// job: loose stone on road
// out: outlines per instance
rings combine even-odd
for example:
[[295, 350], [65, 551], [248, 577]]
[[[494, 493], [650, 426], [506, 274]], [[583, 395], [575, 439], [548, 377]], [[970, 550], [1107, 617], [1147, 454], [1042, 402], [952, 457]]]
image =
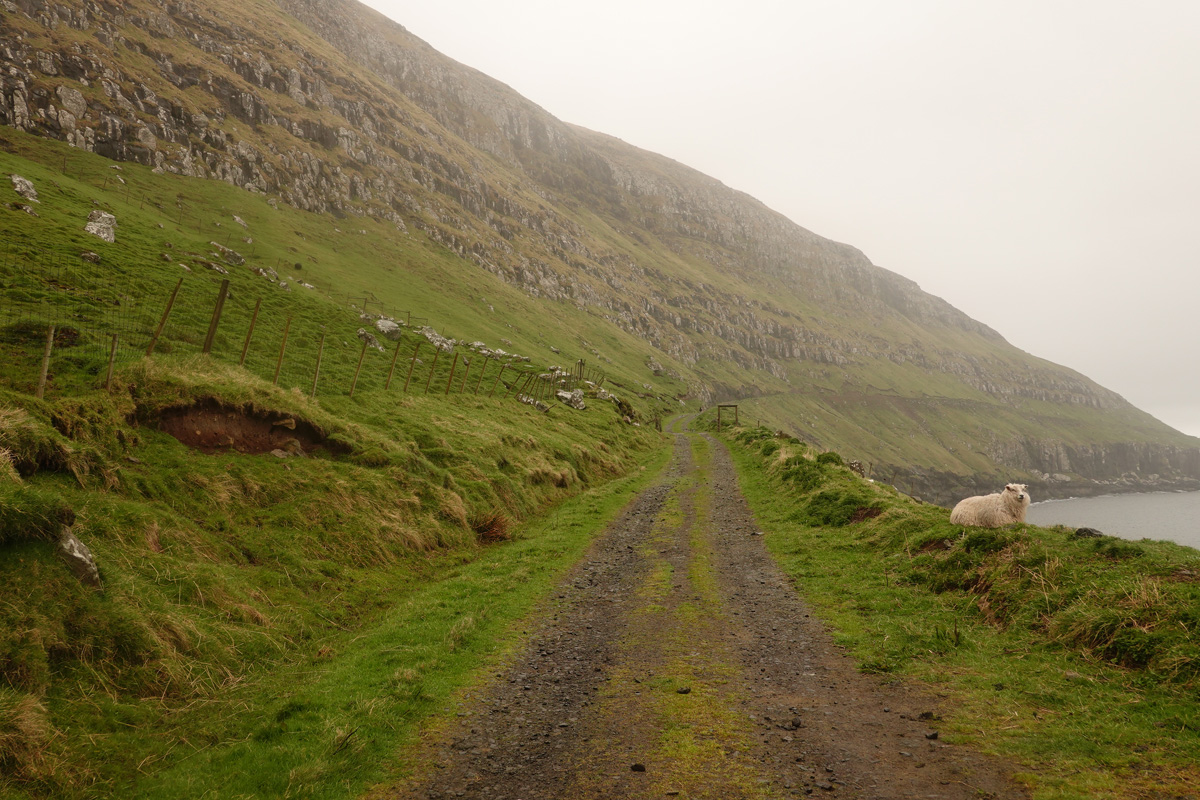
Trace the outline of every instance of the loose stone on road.
[[1015, 798], [1028, 796], [1009, 776], [1012, 766], [938, 739], [936, 699], [914, 689], [858, 673], [768, 555], [761, 534], [738, 488], [730, 457], [722, 444], [703, 435], [676, 433], [674, 459], [660, 483], [644, 491], [610, 527], [557, 591], [553, 608], [495, 682], [466, 697], [455, 723], [430, 734], [413, 780], [374, 794], [381, 797], [534, 800], [557, 798], [777, 798], [819, 796], [865, 798]]

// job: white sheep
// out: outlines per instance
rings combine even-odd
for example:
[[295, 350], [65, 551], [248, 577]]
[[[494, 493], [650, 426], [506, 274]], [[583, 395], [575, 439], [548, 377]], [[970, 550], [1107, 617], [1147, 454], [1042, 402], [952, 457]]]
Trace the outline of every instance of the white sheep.
[[1003, 492], [966, 498], [960, 501], [951, 512], [950, 523], [958, 525], [995, 528], [1015, 523], [1024, 523], [1026, 510], [1031, 501], [1025, 484], [1007, 484]]

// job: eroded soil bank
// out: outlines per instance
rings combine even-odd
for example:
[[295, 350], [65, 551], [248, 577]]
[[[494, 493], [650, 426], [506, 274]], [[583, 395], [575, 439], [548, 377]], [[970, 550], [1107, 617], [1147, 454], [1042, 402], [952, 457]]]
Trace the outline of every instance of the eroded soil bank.
[[455, 723], [428, 735], [411, 782], [375, 791], [374, 797], [427, 798], [763, 798], [821, 796], [865, 798], [1015, 798], [1028, 796], [1009, 776], [1012, 766], [939, 740], [937, 698], [856, 672], [771, 559], [742, 496], [726, 449], [713, 439], [682, 433], [676, 436], [674, 460], [662, 483], [644, 492], [618, 519], [561, 587], [553, 608], [510, 664], [487, 686], [463, 699]]
[[277, 450], [293, 455], [304, 455], [322, 446], [329, 447], [325, 436], [309, 422], [289, 415], [271, 411], [255, 411], [251, 409], [226, 405], [214, 400], [209, 400], [194, 404], [165, 410], [160, 414], [159, 427], [186, 445], [209, 454], [230, 450], [250, 454], [270, 453]]

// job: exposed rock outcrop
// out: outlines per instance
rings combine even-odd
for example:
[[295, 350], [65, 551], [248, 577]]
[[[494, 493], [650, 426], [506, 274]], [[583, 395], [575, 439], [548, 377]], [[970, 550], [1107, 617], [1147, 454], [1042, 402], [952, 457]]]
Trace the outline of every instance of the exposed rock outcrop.
[[37, 192], [33, 183], [27, 179], [17, 174], [10, 175], [14, 191], [31, 202], [39, 202]]
[[63, 561], [68, 565], [72, 572], [80, 581], [86, 585], [99, 588], [101, 584], [99, 569], [90, 550], [74, 533], [70, 527], [64, 527], [58, 541], [58, 552]]
[[[1009, 406], [1031, 401], [1099, 414], [1130, 408], [1124, 399], [1083, 376], [1015, 350], [997, 334], [901, 276], [873, 265], [861, 251], [810, 232], [755, 200], [681, 164], [556, 119], [503, 84], [441, 55], [397, 24], [350, 0], [276, 0], [235, 15], [218, 5], [185, 0], [6, 0], [0, 19], [0, 123], [116, 160], [140, 163], [163, 173], [220, 180], [307, 211], [388, 221], [402, 232], [427, 239], [534, 298], [584, 309], [645, 343], [654, 375], [688, 378], [691, 397], [705, 404], [789, 391], [819, 394], [870, 371], [904, 376], [878, 393], [902, 391], [921, 398], [930, 384], [946, 387], [931, 403], [967, 398]], [[1182, 445], [1173, 457], [1151, 449], [1127, 459], [1138, 466], [1117, 471], [1112, 460], [1038, 435], [1027, 441], [997, 443], [986, 452], [992, 462], [1052, 475], [1116, 482], [1131, 470], [1142, 476], [1200, 476], [1200, 452]], [[214, 260], [194, 262], [219, 272], [245, 259], [216, 242]], [[256, 266], [256, 271], [285, 291], [309, 285]], [[420, 334], [442, 350], [455, 343], [425, 328]], [[284, 31], [304, 30], [304, 46], [280, 38]], [[45, 41], [68, 42], [51, 51]]]
[[90, 213], [85, 229], [86, 232], [111, 243], [115, 242], [115, 229], [117, 225], [115, 216], [107, 212], [95, 210]]

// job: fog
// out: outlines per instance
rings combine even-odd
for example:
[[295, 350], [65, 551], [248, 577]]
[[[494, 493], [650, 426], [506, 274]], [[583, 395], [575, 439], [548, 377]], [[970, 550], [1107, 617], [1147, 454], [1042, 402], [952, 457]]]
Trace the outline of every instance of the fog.
[[1200, 436], [1200, 313], [1200, 276], [1192, 234], [1200, 217], [1200, 2], [1172, 0], [1139, 4], [1089, 0], [979, 2], [856, 0], [745, 1], [738, 3], [611, 0], [599, 7], [538, 0], [441, 0], [437, 3], [369, 0], [377, 8], [440, 51], [513, 87], [558, 117], [676, 159], [753, 196], [806, 228], [862, 249], [874, 263], [905, 275], [1029, 352], [1084, 373], [1175, 428]]

